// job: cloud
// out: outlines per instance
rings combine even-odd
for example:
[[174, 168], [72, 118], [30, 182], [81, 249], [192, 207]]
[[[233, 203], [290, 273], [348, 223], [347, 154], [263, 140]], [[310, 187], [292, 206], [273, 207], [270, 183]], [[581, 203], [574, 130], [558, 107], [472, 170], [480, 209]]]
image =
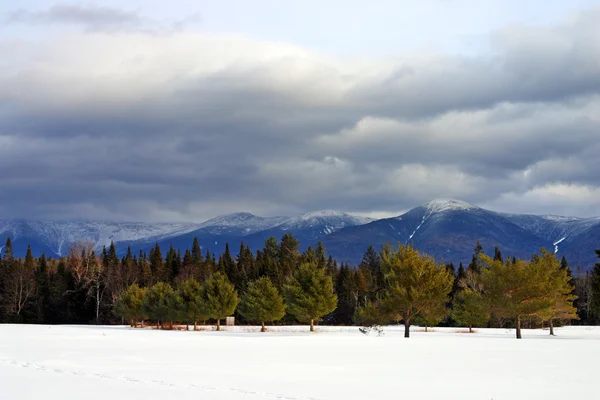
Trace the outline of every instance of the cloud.
[[72, 25], [82, 27], [89, 32], [109, 32], [132, 31], [142, 31], [148, 33], [178, 31], [183, 29], [190, 24], [198, 23], [201, 19], [199, 14], [193, 14], [174, 21], [158, 21], [142, 17], [138, 11], [132, 11], [109, 7], [90, 4], [60, 3], [40, 11], [31, 11], [22, 9], [12, 12], [5, 21], [9, 24], [48, 25]]
[[[121, 30], [125, 26], [137, 26], [137, 14], [93, 8], [95, 12], [50, 13], [60, 21], [83, 21], [90, 33], [31, 40], [0, 39], [0, 123], [0, 217], [125, 219], [130, 220], [202, 220], [224, 212], [249, 211], [265, 215], [280, 215], [320, 209], [331, 209], [377, 215], [399, 212], [437, 197], [455, 197], [503, 211], [543, 212], [600, 215], [600, 201], [592, 195], [599, 190], [600, 111], [600, 33], [587, 13], [554, 28], [510, 27], [493, 34], [494, 54], [470, 57], [428, 54], [402, 54], [392, 59], [359, 59], [331, 57], [288, 44], [260, 41], [232, 35], [211, 35], [181, 31], [160, 35]], [[541, 210], [534, 198], [557, 199], [549, 188], [560, 188], [566, 195]], [[48, 21], [50, 10], [42, 14], [26, 14], [29, 20]]]

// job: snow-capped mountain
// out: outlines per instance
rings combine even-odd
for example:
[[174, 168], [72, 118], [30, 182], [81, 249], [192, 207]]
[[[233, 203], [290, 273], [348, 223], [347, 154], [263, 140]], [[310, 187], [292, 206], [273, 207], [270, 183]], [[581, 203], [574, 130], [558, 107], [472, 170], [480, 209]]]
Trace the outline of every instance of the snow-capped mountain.
[[199, 224], [191, 223], [158, 223], [154, 224], [136, 223], [121, 223], [78, 221], [36, 221], [6, 220], [0, 221], [0, 243], [4, 244], [7, 237], [11, 237], [15, 254], [24, 255], [28, 244], [31, 245], [35, 256], [44, 253], [53, 256], [66, 255], [73, 244], [77, 242], [92, 242], [98, 250], [114, 242], [121, 254], [131, 245], [132, 250], [146, 250], [157, 243], [164, 247], [172, 245], [182, 249], [190, 247], [194, 237], [198, 237], [203, 248], [221, 252], [226, 242], [235, 247], [243, 240], [257, 248], [261, 246], [266, 238], [273, 235], [279, 238], [286, 232], [291, 232], [300, 239], [317, 240], [322, 237], [343, 228], [369, 222], [372, 220], [347, 214], [328, 211], [303, 214], [297, 217], [262, 217], [242, 212], [220, 216]]
[[110, 245], [111, 241], [117, 243], [125, 241], [148, 240], [159, 240], [169, 237], [181, 235], [194, 230], [198, 228], [198, 224], [186, 223], [169, 223], [155, 224], [133, 223], [119, 223], [84, 221], [24, 221], [20, 220], [10, 221], [0, 221], [0, 239], [3, 245], [9, 235], [15, 247], [15, 253], [19, 254], [26, 249], [27, 244], [31, 244], [35, 254], [45, 253], [56, 256], [66, 255], [74, 242], [89, 242], [94, 244], [97, 249]]
[[543, 247], [556, 252], [558, 256], [565, 256], [572, 266], [580, 265], [589, 269], [597, 260], [593, 250], [600, 247], [600, 218], [581, 218], [504, 214], [486, 210], [462, 201], [441, 199], [428, 202], [397, 217], [378, 220], [364, 225], [346, 228], [327, 236], [324, 240], [327, 249], [337, 259], [358, 263], [366, 247], [372, 245], [378, 248], [385, 243], [394, 243], [410, 244], [422, 251], [446, 262], [466, 263], [470, 261], [476, 241], [480, 241], [487, 252], [491, 254], [496, 246], [506, 255], [527, 259]]
[[397, 217], [375, 220], [332, 211], [313, 212], [293, 217], [262, 217], [247, 213], [237, 213], [220, 216], [199, 224], [189, 223], [158, 224], [91, 222], [0, 221], [0, 247], [10, 235], [16, 255], [24, 256], [27, 245], [31, 245], [35, 255], [45, 253], [53, 257], [65, 255], [74, 242], [87, 241], [94, 243], [98, 249], [114, 241], [121, 255], [130, 247], [135, 252], [140, 250], [147, 251], [157, 243], [163, 248], [172, 247], [183, 250], [191, 247], [194, 237], [198, 238], [203, 250], [221, 253], [227, 242], [234, 255], [242, 242], [255, 250], [262, 248], [266, 239], [272, 236], [278, 239], [290, 232], [301, 242], [301, 250], [322, 240], [329, 253], [339, 260], [358, 264], [366, 248], [370, 245], [380, 248], [384, 243], [410, 244], [422, 251], [446, 262], [469, 262], [477, 239], [481, 242], [486, 252], [491, 253], [496, 246], [506, 255], [527, 259], [543, 247], [556, 252], [558, 256], [566, 256], [571, 265], [589, 269], [597, 260], [594, 250], [600, 247], [600, 218], [585, 218], [506, 214], [490, 211], [459, 200], [441, 199], [423, 204]]

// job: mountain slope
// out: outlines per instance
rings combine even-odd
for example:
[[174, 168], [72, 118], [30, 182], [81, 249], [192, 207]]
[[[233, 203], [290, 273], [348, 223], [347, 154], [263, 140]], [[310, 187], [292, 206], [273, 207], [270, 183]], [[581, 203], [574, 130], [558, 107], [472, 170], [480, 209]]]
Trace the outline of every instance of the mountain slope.
[[265, 240], [272, 236], [279, 239], [286, 233], [292, 233], [301, 243], [301, 250], [322, 240], [329, 253], [340, 261], [348, 261], [356, 266], [369, 244], [379, 248], [385, 243], [398, 244], [410, 244], [422, 251], [446, 262], [470, 262], [475, 242], [479, 240], [488, 254], [492, 254], [495, 246], [505, 255], [528, 259], [542, 247], [555, 251], [559, 257], [565, 255], [572, 267], [579, 265], [588, 270], [597, 260], [594, 249], [600, 248], [600, 218], [584, 218], [507, 214], [486, 210], [458, 200], [434, 200], [413, 209], [398, 217], [374, 220], [331, 211], [313, 212], [294, 217], [262, 217], [247, 213], [237, 213], [220, 216], [199, 224], [189, 223], [159, 224], [95, 222], [85, 221], [57, 222], [0, 220], [0, 247], [9, 235], [12, 239], [15, 255], [23, 256], [29, 243], [35, 256], [43, 254], [55, 257], [67, 254], [72, 244], [78, 241], [90, 241], [99, 249], [114, 240], [118, 253], [123, 254], [129, 245], [134, 252], [147, 251], [157, 243], [165, 250], [170, 246], [183, 250], [191, 247], [194, 237], [198, 237], [203, 250], [221, 253], [228, 242], [233, 255], [237, 254], [241, 241], [255, 250], [262, 248]]
[[466, 263], [470, 261], [476, 241], [479, 240], [488, 254], [493, 254], [493, 248], [498, 247], [504, 254], [526, 259], [544, 247], [551, 250], [556, 250], [559, 256], [564, 254], [575, 265], [591, 266], [595, 261], [594, 249], [600, 247], [600, 219], [560, 218], [556, 217], [503, 214], [483, 209], [461, 201], [453, 200], [436, 200], [417, 207], [398, 217], [379, 220], [365, 225], [340, 230], [325, 239], [325, 244], [329, 252], [336, 258], [354, 263], [359, 262], [364, 250], [370, 244], [378, 248], [385, 243], [395, 243], [410, 244], [422, 251], [446, 262]]

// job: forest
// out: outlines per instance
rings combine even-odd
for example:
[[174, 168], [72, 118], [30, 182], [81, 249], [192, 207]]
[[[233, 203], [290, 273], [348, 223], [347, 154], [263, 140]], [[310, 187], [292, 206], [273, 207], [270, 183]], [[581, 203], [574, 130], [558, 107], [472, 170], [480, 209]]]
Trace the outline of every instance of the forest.
[[150, 324], [163, 329], [172, 329], [175, 324], [193, 325], [215, 323], [218, 329], [226, 316], [236, 316], [236, 323], [261, 325], [264, 331], [268, 324], [309, 324], [312, 331], [316, 324], [373, 326], [394, 323], [403, 323], [408, 338], [410, 325], [435, 326], [491, 327], [515, 327], [517, 337], [521, 338], [521, 328], [547, 327], [553, 335], [556, 324], [597, 324], [600, 316], [600, 261], [592, 272], [572, 271], [564, 257], [560, 261], [553, 253], [543, 249], [528, 261], [503, 256], [496, 247], [493, 257], [488, 256], [477, 241], [469, 265], [443, 264], [409, 246], [384, 246], [378, 250], [370, 246], [357, 267], [330, 258], [322, 242], [301, 252], [298, 240], [288, 233], [279, 240], [272, 237], [266, 240], [263, 248], [254, 252], [242, 243], [235, 256], [227, 245], [223, 254], [203, 253], [197, 238], [183, 255], [172, 247], [166, 253], [157, 245], [147, 253], [118, 255], [113, 244], [96, 254], [93, 243], [79, 243], [73, 246], [67, 256], [57, 259], [32, 256], [31, 251], [22, 259], [13, 257], [11, 239], [7, 240], [0, 266], [0, 322], [11, 323], [67, 324]]

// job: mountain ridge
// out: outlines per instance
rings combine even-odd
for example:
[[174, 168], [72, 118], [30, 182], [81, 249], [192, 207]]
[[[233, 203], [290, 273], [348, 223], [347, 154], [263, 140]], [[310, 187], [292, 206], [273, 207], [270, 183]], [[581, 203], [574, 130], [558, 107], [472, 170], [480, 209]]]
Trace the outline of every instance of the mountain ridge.
[[265, 239], [271, 236], [278, 238], [289, 232], [296, 236], [304, 248], [323, 240], [329, 253], [338, 260], [358, 264], [365, 249], [370, 245], [377, 247], [387, 243], [411, 244], [420, 250], [446, 262], [468, 262], [476, 240], [481, 241], [488, 253], [498, 246], [505, 255], [525, 258], [545, 247], [567, 257], [570, 263], [591, 267], [595, 260], [594, 248], [600, 248], [600, 217], [588, 218], [506, 213], [487, 210], [461, 200], [449, 199], [436, 199], [413, 208], [397, 217], [374, 219], [328, 210], [305, 213], [298, 216], [262, 217], [246, 212], [231, 213], [215, 217], [201, 223], [138, 223], [134, 222], [114, 223], [103, 221], [48, 221], [0, 220], [0, 242], [2, 246], [8, 235], [12, 237], [16, 255], [23, 255], [28, 243], [36, 253], [59, 257], [67, 254], [69, 247], [76, 241], [92, 241], [98, 250], [114, 241], [120, 254], [130, 245], [134, 251], [146, 251], [156, 244], [184, 249], [190, 247], [194, 237], [198, 237], [202, 247], [213, 252], [221, 252], [226, 242], [233, 249], [243, 242], [255, 251], [261, 247]]

